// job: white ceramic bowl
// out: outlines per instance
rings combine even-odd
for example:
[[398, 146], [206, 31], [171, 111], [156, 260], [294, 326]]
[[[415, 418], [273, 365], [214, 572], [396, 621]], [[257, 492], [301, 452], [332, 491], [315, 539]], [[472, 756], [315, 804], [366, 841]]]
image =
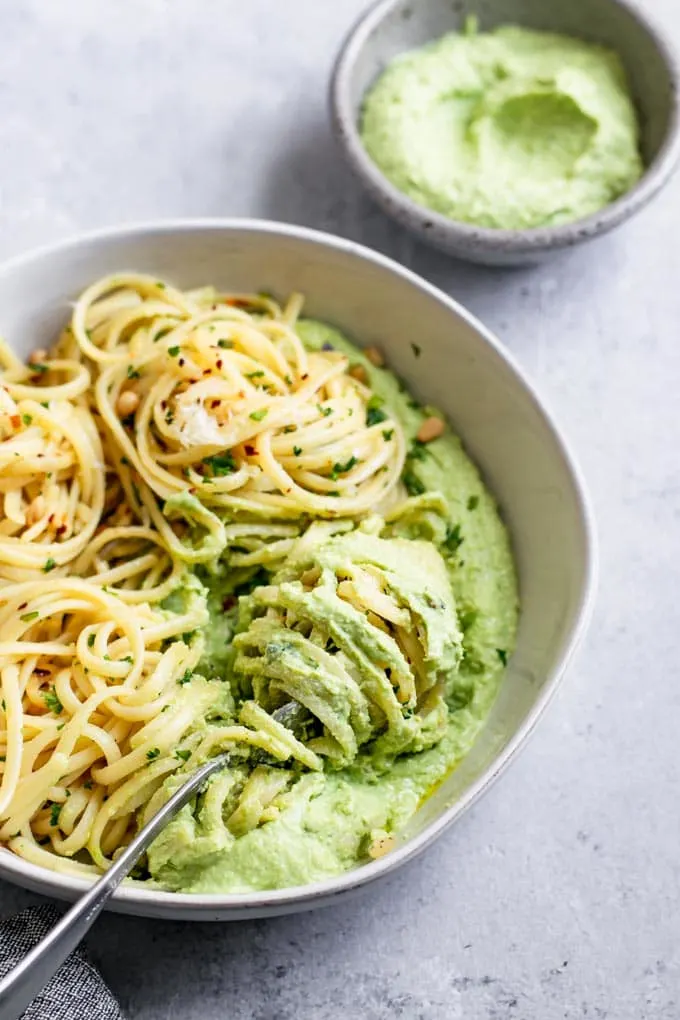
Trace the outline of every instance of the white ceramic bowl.
[[[581, 478], [557, 428], [532, 387], [492, 334], [461, 306], [395, 262], [354, 243], [325, 234], [282, 224], [243, 220], [208, 220], [140, 225], [88, 235], [22, 256], [0, 267], [0, 331], [21, 355], [48, 345], [69, 316], [69, 303], [87, 284], [104, 274], [127, 269], [163, 275], [185, 288], [208, 282], [239, 291], [266, 289], [282, 296], [295, 289], [306, 294], [306, 311], [340, 327], [362, 344], [377, 344], [416, 395], [445, 410], [497, 499], [512, 536], [520, 579], [522, 612], [517, 646], [493, 712], [469, 756], [422, 807], [391, 854], [334, 879], [313, 885], [249, 895], [185, 895], [122, 887], [110, 907], [126, 913], [190, 920], [233, 919], [280, 914], [325, 904], [397, 868], [425, 848], [490, 786], [527, 738], [550, 699], [587, 620], [594, 587], [595, 559], [593, 529]], [[61, 876], [25, 862], [4, 849], [0, 850], [0, 877], [64, 900], [74, 898], [84, 887], [82, 880]], [[423, 355], [416, 361], [410, 344], [417, 336]]]

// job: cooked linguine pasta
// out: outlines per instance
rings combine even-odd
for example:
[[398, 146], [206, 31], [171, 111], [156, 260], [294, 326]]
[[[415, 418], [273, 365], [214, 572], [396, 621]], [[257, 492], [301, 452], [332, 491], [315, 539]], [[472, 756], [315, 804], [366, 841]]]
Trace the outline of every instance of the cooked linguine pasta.
[[[0, 351], [0, 840], [24, 858], [50, 868], [88, 874], [105, 868], [172, 787], [169, 778], [225, 747], [235, 750], [234, 773], [211, 788], [234, 838], [262, 822], [293, 776], [274, 765], [318, 772], [327, 758], [350, 761], [364, 740], [387, 725], [402, 732], [402, 706], [412, 715], [435, 681], [411, 677], [403, 651], [406, 631], [389, 645], [402, 668], [397, 692], [385, 672], [373, 694], [363, 692], [352, 663], [339, 666], [356, 709], [347, 723], [329, 695], [306, 700], [299, 687], [280, 698], [248, 650], [271, 617], [279, 630], [291, 624], [280, 602], [285, 587], [263, 588], [256, 629], [238, 641], [239, 671], [260, 674], [236, 704], [226, 685], [196, 674], [206, 647], [206, 594], [193, 571], [230, 569], [236, 582], [280, 569], [304, 534], [341, 535], [390, 500], [404, 468], [406, 446], [402, 427], [377, 401], [362, 374], [337, 350], [307, 350], [296, 331], [302, 298], [295, 294], [282, 309], [270, 296], [220, 294], [210, 287], [184, 292], [149, 276], [122, 274], [101, 279], [83, 293], [52, 352], [36, 351], [24, 366], [3, 343]], [[355, 613], [373, 613], [378, 634], [393, 617], [410, 622], [369, 568], [338, 591]], [[310, 740], [290, 721], [301, 710], [328, 721], [327, 733]], [[294, 625], [297, 642], [308, 639], [310, 628]]]

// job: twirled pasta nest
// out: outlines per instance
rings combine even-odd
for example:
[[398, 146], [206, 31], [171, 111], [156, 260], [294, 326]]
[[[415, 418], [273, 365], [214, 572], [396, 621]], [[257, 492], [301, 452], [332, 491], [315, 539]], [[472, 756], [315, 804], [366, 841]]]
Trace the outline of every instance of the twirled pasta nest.
[[268, 585], [256, 588], [241, 612], [240, 631], [234, 639], [234, 671], [259, 704], [271, 712], [292, 700], [301, 710], [290, 723], [306, 734], [307, 748], [341, 766], [353, 762], [362, 746], [372, 740], [376, 757], [421, 749], [440, 739], [447, 716], [445, 684], [453, 684], [463, 646], [452, 593], [441, 559], [428, 543], [381, 538], [359, 531], [325, 540], [311, 532], [298, 542], [293, 556]]
[[349, 372], [348, 358], [335, 351], [308, 352], [293, 329], [301, 302], [295, 294], [284, 311], [270, 298], [222, 296], [210, 288], [186, 294], [152, 278], [135, 275], [107, 277], [85, 292], [77, 303], [67, 335], [62, 338], [60, 350], [86, 359], [96, 376], [95, 405], [119, 452], [118, 467], [133, 504], [144, 501], [133, 489], [133, 469], [161, 500], [187, 492], [209, 508], [294, 518], [304, 514], [333, 517], [356, 515], [374, 509], [397, 484], [405, 459], [403, 431], [387, 410], [378, 411], [370, 390]]

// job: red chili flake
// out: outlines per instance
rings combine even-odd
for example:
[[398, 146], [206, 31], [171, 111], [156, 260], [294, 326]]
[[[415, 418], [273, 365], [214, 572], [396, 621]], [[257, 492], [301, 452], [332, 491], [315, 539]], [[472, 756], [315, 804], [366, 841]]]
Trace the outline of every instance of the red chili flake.
[[249, 444], [246, 444], [244, 448], [245, 448], [245, 451], [248, 456], [255, 456], [257, 451], [255, 447]]
[[218, 359], [216, 362], [216, 367], [219, 369], [221, 369], [223, 365], [223, 361], [222, 359]]
[[23, 602], [18, 608], [21, 610], [25, 608], [26, 608], [27, 604], [28, 604], [27, 602]]
[[241, 308], [246, 308], [250, 306], [250, 302], [248, 300], [239, 298], [230, 298], [225, 302], [230, 306]]
[[220, 405], [221, 401], [217, 399], [213, 399], [211, 402], [211, 407], [214, 408], [218, 407]]
[[181, 358], [180, 358], [178, 362], [179, 366], [182, 367], [185, 363], [185, 359]]
[[46, 669], [36, 668], [33, 671], [36, 676], [43, 677], [51, 675], [51, 671]]
[[59, 526], [56, 530], [56, 535], [60, 535], [67, 531], [67, 525], [64, 524]]
[[203, 371], [203, 375], [205, 376], [210, 374], [211, 370], [209, 369], [207, 369]]
[[166, 400], [162, 400], [160, 403], [161, 408], [164, 409], [167, 407], [167, 402]]
[[15, 428], [19, 428], [21, 421], [20, 415], [11, 415], [10, 418], [11, 425]]
[[310, 374], [306, 373], [302, 375], [301, 378], [303, 381], [307, 379], [310, 376], [308, 375]]
[[233, 608], [237, 601], [235, 596], [229, 595], [224, 598], [222, 605], [223, 611], [228, 611]]
[[55, 514], [53, 513], [48, 516], [48, 523], [53, 523]]

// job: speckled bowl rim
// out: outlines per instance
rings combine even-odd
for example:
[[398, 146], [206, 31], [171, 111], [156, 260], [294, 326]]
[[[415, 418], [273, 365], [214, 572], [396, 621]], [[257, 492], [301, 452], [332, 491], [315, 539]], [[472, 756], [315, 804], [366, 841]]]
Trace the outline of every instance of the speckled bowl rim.
[[[360, 262], [374, 265], [394, 275], [467, 324], [475, 331], [480, 345], [490, 347], [506, 367], [514, 383], [537, 412], [571, 481], [577, 518], [583, 542], [583, 582], [576, 604], [571, 631], [563, 638], [562, 650], [556, 653], [552, 670], [546, 675], [540, 693], [526, 717], [500, 753], [462, 795], [416, 835], [384, 857], [336, 877], [316, 883], [253, 894], [185, 894], [123, 886], [115, 892], [106, 909], [134, 915], [181, 920], [238, 920], [287, 914], [331, 904], [395, 870], [420, 854], [492, 786], [522, 748], [552, 699], [589, 622], [595, 597], [598, 562], [595, 522], [582, 473], [562, 433], [527, 376], [493, 333], [462, 305], [392, 259], [355, 242], [328, 233], [274, 221], [240, 218], [226, 219], [213, 218], [157, 221], [99, 230], [34, 249], [0, 264], [0, 276], [30, 268], [34, 262], [79, 250], [84, 256], [89, 246], [147, 234], [166, 235], [170, 244], [173, 236], [185, 232], [228, 233], [247, 230], [271, 235], [273, 244], [279, 239], [292, 238], [345, 253]], [[45, 895], [73, 901], [92, 884], [83, 879], [51, 872], [0, 847], [0, 877]]]
[[369, 156], [361, 140], [351, 98], [351, 80], [355, 64], [369, 36], [402, 0], [378, 0], [355, 23], [343, 42], [331, 75], [330, 88], [331, 121], [334, 133], [353, 170], [379, 204], [402, 225], [418, 231], [426, 239], [437, 245], [435, 234], [455, 245], [489, 255], [504, 253], [522, 255], [566, 248], [611, 231], [648, 204], [669, 180], [680, 160], [680, 57], [677, 50], [668, 42], [660, 25], [634, 0], [609, 0], [610, 4], [624, 9], [653, 40], [667, 68], [672, 89], [669, 126], [663, 144], [637, 184], [614, 202], [587, 217], [566, 224], [519, 230], [482, 227], [450, 218], [415, 202], [391, 183]]

